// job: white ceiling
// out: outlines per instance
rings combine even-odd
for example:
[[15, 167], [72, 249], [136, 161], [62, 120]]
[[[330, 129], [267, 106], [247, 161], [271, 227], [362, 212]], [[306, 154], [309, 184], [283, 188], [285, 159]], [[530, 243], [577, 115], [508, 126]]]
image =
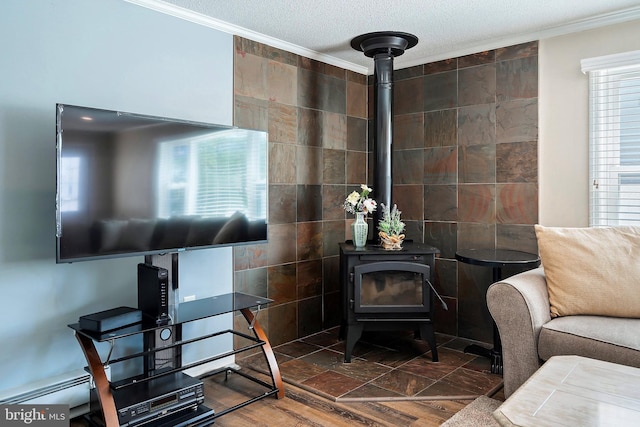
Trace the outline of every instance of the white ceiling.
[[414, 34], [419, 38], [419, 44], [394, 60], [395, 68], [402, 68], [529, 41], [536, 40], [640, 18], [640, 0], [125, 0], [130, 2], [315, 59], [361, 73], [371, 74], [373, 60], [350, 47], [351, 39], [361, 34], [377, 31], [399, 31]]

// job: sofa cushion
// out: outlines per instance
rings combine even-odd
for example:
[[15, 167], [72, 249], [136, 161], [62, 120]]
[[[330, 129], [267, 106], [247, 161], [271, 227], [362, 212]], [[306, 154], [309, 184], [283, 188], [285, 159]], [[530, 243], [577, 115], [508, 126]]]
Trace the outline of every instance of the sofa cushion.
[[640, 318], [640, 227], [576, 228], [559, 228], [536, 225], [535, 229], [542, 263], [545, 273], [548, 287], [551, 313], [552, 317], [572, 315], [595, 315]]
[[631, 366], [640, 367], [640, 319], [632, 319], [596, 316], [567, 316], [553, 319], [545, 324], [542, 328], [538, 339], [538, 355], [543, 360], [547, 360], [554, 355], [577, 355]]

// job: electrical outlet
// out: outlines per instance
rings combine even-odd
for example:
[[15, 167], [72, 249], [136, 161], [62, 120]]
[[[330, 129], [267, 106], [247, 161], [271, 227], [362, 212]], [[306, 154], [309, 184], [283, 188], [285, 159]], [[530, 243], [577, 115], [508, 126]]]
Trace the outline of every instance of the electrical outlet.
[[183, 302], [193, 301], [197, 298], [196, 297], [195, 295], [188, 295], [190, 296], [185, 296], [183, 300]]

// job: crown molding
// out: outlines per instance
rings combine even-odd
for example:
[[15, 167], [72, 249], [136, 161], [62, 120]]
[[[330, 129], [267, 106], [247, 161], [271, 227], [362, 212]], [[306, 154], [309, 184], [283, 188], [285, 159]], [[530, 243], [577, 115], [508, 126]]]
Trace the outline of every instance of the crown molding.
[[243, 27], [238, 26], [192, 11], [177, 6], [160, 0], [124, 0], [124, 1], [198, 24], [230, 34], [235, 35], [261, 43], [312, 59], [362, 74], [366, 75], [369, 70], [365, 67], [324, 54], [275, 38], [265, 35]]
[[[396, 68], [399, 69], [466, 55], [507, 46], [565, 35], [629, 21], [640, 18], [640, 6], [630, 8], [590, 18], [578, 20], [528, 33], [492, 39], [455, 51], [417, 59], [407, 62], [402, 62], [397, 59]], [[325, 63], [366, 75], [372, 74], [373, 66], [365, 67], [324, 54], [238, 26], [168, 3], [162, 0], [124, 0], [124, 1], [227, 33], [245, 38]]]

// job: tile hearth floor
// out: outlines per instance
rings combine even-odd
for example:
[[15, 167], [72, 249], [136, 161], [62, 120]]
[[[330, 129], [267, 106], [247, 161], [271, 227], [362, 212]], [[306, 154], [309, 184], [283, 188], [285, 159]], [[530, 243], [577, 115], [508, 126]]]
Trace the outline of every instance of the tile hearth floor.
[[[475, 343], [489, 347], [491, 345], [436, 333], [439, 362], [432, 362], [430, 349], [424, 341], [414, 339], [413, 332], [395, 332], [391, 333], [365, 332], [354, 348], [351, 363], [344, 363], [344, 342], [338, 338], [339, 328], [334, 328], [273, 348], [284, 381], [335, 401], [419, 398], [428, 399], [441, 398], [450, 399], [473, 398], [479, 395], [492, 395], [502, 387], [502, 376], [490, 373], [489, 359], [462, 352], [468, 344]], [[268, 372], [262, 354], [255, 354], [236, 361], [241, 367]]]

